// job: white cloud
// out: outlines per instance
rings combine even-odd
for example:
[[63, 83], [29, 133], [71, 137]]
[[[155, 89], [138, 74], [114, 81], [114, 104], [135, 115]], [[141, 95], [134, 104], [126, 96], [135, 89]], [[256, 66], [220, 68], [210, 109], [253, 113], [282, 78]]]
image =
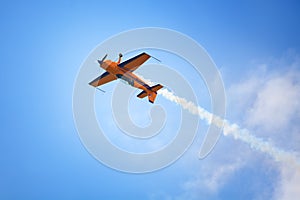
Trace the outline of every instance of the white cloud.
[[224, 164], [209, 162], [205, 164], [202, 163], [202, 167], [198, 168], [198, 172], [196, 176], [194, 176], [188, 180], [183, 183], [182, 188], [183, 190], [181, 194], [173, 199], [180, 200], [188, 199], [191, 200], [198, 200], [199, 198], [204, 199], [210, 199], [217, 195], [220, 188], [221, 188], [225, 185], [227, 181], [236, 171], [242, 167], [242, 163], [236, 162]]
[[281, 179], [279, 183], [278, 184], [277, 189], [275, 192], [274, 199], [277, 200], [298, 200], [300, 195], [300, 171], [296, 169], [291, 168], [288, 166], [282, 166], [281, 169]]
[[[217, 147], [213, 151], [212, 155], [209, 156], [202, 160], [195, 159], [198, 153], [199, 146], [195, 145], [188, 151], [188, 155], [186, 155], [180, 160], [181, 164], [181, 168], [186, 168], [183, 170], [189, 178], [184, 181], [181, 185], [181, 192], [177, 195], [172, 198], [178, 200], [183, 200], [187, 199], [191, 200], [206, 199], [213, 199], [218, 196], [219, 191], [225, 186], [232, 177], [244, 167], [246, 163], [244, 159], [248, 156], [248, 151], [239, 154], [239, 148], [244, 149], [244, 146], [238, 144], [235, 148], [230, 148], [235, 141], [234, 140], [230, 141], [229, 139], [229, 143], [222, 141], [219, 142]], [[224, 153], [224, 147], [227, 150]], [[249, 161], [246, 159], [247, 163]]]
[[206, 170], [206, 172], [205, 177], [201, 176], [199, 176], [194, 179], [188, 181], [184, 183], [184, 186], [183, 186], [185, 190], [189, 191], [193, 190], [194, 191], [200, 191], [204, 189], [209, 191], [213, 193], [217, 192], [219, 188], [223, 186], [223, 184], [225, 184], [227, 179], [237, 170], [242, 166], [241, 163], [236, 162], [236, 163], [225, 164], [220, 166], [214, 167], [214, 170]]
[[230, 111], [229, 113], [230, 115], [232, 111], [236, 111], [238, 116], [239, 115], [241, 114], [240, 111], [250, 106], [252, 102], [256, 95], [257, 91], [261, 86], [263, 84], [265, 73], [266, 75], [266, 66], [264, 65], [260, 65], [255, 72], [250, 73], [252, 74], [250, 75], [245, 79], [237, 83], [230, 86], [227, 91], [227, 99]]
[[[243, 120], [245, 125], [251, 130], [255, 130], [255, 134], [268, 138], [276, 143], [277, 147], [280, 143], [281, 148], [299, 155], [300, 145], [299, 147], [300, 137], [299, 133], [300, 127], [299, 121], [300, 117], [300, 62], [299, 57], [295, 56], [292, 60], [289, 56], [287, 60], [283, 58], [274, 61], [267, 65], [267, 70], [263, 72], [259, 69], [246, 79], [240, 83], [231, 86], [228, 93], [231, 105], [228, 106], [237, 112], [240, 112], [240, 116]], [[275, 200], [290, 200], [299, 199], [300, 193], [300, 171], [286, 163], [279, 165], [277, 162], [280, 173], [273, 196]]]
[[292, 70], [284, 74], [279, 74], [266, 81], [262, 86], [257, 92], [257, 96], [255, 100], [252, 108], [248, 111], [246, 120], [248, 125], [252, 127], [262, 127], [266, 131], [271, 132], [278, 131], [278, 129], [282, 129], [290, 125], [290, 121], [296, 116], [294, 115], [299, 115], [300, 109], [300, 77], [297, 71]]

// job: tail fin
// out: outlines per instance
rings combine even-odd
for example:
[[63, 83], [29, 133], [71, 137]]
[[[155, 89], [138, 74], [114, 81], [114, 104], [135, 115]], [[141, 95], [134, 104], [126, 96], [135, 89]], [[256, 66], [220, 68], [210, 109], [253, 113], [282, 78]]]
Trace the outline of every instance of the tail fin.
[[155, 99], [157, 95], [157, 91], [163, 87], [162, 85], [158, 84], [157, 85], [150, 87], [150, 92], [149, 90], [148, 95], [146, 91], [143, 91], [137, 95], [137, 97], [142, 98], [146, 97], [147, 95], [148, 97], [149, 102], [154, 103]]
[[151, 92], [148, 96], [148, 98], [149, 102], [154, 103], [155, 99], [157, 95], [157, 92]]

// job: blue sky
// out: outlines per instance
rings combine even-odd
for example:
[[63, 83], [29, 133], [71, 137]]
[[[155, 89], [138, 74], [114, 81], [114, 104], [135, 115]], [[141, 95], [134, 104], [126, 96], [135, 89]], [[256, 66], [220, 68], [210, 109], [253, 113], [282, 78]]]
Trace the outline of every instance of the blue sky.
[[64, 1], [38, 2], [6, 1], [2, 2], [0, 16], [1, 33], [0, 42], [2, 95], [1, 100], [1, 136], [0, 199], [173, 199], [291, 199], [288, 187], [299, 193], [296, 187], [300, 182], [299, 174], [262, 153], [253, 150], [246, 144], [229, 137], [222, 137], [212, 154], [204, 160], [198, 160], [194, 154], [201, 143], [201, 133], [186, 154], [173, 165], [153, 173], [136, 175], [119, 172], [102, 165], [89, 154], [81, 143], [73, 121], [72, 106], [72, 95], [75, 78], [81, 65], [91, 50], [107, 38], [120, 32], [136, 28], [153, 26], [173, 29], [191, 37], [205, 48], [220, 70], [224, 81], [228, 100], [227, 115], [230, 121], [237, 122], [255, 133], [285, 150], [299, 152], [299, 126], [297, 122], [300, 113], [298, 96], [299, 88], [300, 61], [299, 56], [300, 48], [299, 5], [298, 1], [230, 1], [225, 3], [216, 1], [188, 1], [176, 2], [147, 1], [135, 3], [129, 3], [122, 1]]

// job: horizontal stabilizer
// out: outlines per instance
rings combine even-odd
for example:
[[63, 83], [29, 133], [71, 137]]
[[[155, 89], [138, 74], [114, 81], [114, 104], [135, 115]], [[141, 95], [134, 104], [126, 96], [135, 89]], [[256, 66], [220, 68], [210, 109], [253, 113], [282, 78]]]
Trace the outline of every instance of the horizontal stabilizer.
[[137, 95], [137, 97], [142, 98], [146, 97], [147, 95], [148, 94], [144, 91], [143, 91]]
[[151, 91], [155, 92], [162, 88], [163, 88], [163, 86], [159, 84], [156, 85], [151, 87]]

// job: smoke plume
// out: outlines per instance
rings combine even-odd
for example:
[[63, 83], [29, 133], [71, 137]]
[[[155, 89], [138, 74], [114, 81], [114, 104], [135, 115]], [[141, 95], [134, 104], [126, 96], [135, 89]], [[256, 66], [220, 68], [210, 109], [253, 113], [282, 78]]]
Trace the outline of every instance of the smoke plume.
[[294, 153], [285, 151], [274, 146], [273, 144], [255, 136], [248, 131], [250, 130], [240, 128], [237, 124], [231, 123], [225, 119], [223, 119], [207, 111], [201, 107], [196, 105], [192, 102], [185, 99], [177, 96], [172, 93], [166, 89], [162, 89], [157, 92], [167, 99], [179, 105], [184, 109], [189, 111], [191, 114], [198, 115], [200, 119], [205, 120], [208, 125], [214, 124], [216, 126], [223, 129], [223, 135], [228, 136], [232, 136], [235, 140], [240, 140], [250, 145], [251, 148], [268, 154], [276, 160], [290, 165], [295, 167], [300, 171], [300, 163], [295, 154]]

